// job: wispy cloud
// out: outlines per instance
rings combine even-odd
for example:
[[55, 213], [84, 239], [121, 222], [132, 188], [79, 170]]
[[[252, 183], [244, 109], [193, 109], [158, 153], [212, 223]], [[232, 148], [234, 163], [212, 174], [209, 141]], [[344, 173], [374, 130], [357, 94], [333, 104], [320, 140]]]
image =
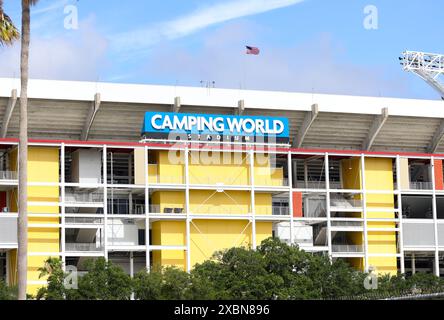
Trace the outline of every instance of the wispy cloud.
[[140, 29], [115, 35], [111, 41], [114, 48], [121, 50], [144, 50], [165, 39], [170, 40], [181, 38], [199, 31], [207, 27], [242, 17], [250, 16], [293, 5], [306, 1], [304, 0], [231, 0], [201, 8], [189, 14], [166, 22]]
[[71, 0], [60, 0], [55, 2], [54, 2], [49, 5], [45, 6], [46, 7], [37, 8], [31, 12], [33, 13], [31, 14], [37, 15], [47, 13], [61, 8], [68, 4], [74, 2]]

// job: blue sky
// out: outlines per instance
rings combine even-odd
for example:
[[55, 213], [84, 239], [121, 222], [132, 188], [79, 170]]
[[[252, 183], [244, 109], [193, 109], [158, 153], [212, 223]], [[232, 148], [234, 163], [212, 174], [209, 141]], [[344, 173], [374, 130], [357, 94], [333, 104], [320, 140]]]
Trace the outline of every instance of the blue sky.
[[[42, 0], [33, 10], [32, 18], [31, 77], [38, 78], [200, 86], [200, 80], [216, 82], [216, 87], [294, 91], [435, 99], [440, 97], [420, 79], [403, 71], [397, 58], [405, 50], [413, 50], [444, 53], [444, 43], [442, 39], [444, 2], [440, 0], [214, 0], [166, 0], [162, 1], [148, 0]], [[18, 46], [0, 49], [0, 76], [18, 76]], [[64, 29], [65, 5], [75, 5], [79, 14], [79, 27], [75, 30]], [[365, 30], [363, 23], [366, 16], [363, 8], [373, 4], [378, 10], [378, 30]], [[6, 10], [18, 25], [20, 18], [20, 0], [5, 0]], [[246, 56], [243, 48], [246, 44], [261, 47], [261, 56]]]

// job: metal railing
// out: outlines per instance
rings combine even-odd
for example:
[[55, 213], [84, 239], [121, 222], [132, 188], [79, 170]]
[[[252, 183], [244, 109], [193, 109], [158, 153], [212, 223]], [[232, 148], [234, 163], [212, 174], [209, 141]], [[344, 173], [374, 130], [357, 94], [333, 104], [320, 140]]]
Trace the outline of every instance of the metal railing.
[[[305, 182], [305, 181], [298, 180], [296, 183], [296, 188], [301, 189], [326, 189], [326, 182], [324, 181], [309, 181]], [[341, 182], [334, 181], [330, 181], [329, 184], [330, 189], [343, 189], [342, 186]]]
[[364, 251], [363, 249], [363, 245], [345, 244], [333, 244], [332, 247], [332, 252], [339, 253], [363, 253]]
[[76, 202], [85, 203], [98, 203], [103, 202], [103, 193], [101, 192], [87, 193], [80, 193], [66, 192], [65, 197], [65, 202], [72, 203], [78, 203]]
[[271, 178], [270, 176], [266, 176], [264, 177], [255, 177], [255, 185], [258, 186], [288, 186], [288, 179], [286, 178]]
[[301, 189], [325, 189], [326, 187], [326, 185], [325, 181], [307, 181], [307, 182], [299, 180], [300, 181], [296, 181], [296, 188]]
[[359, 221], [331, 221], [331, 226], [334, 227], [363, 227], [363, 222]]
[[65, 251], [78, 252], [84, 252], [82, 251], [91, 252], [99, 252], [103, 250], [103, 246], [102, 245], [98, 245], [95, 243], [65, 243]]
[[425, 182], [411, 181], [410, 184], [410, 189], [415, 190], [431, 190], [433, 189], [433, 185], [432, 182]]
[[80, 217], [69, 217], [65, 218], [65, 223], [68, 224], [88, 224], [99, 225], [103, 223], [102, 218], [98, 218]]
[[289, 207], [272, 207], [272, 215], [286, 216], [290, 214]]
[[351, 208], [349, 209], [358, 208], [362, 208], [362, 200], [358, 199], [348, 199], [340, 197], [332, 197], [330, 200], [330, 206], [334, 208], [339, 208], [346, 209]]
[[17, 180], [17, 172], [15, 171], [0, 171], [0, 180]]
[[160, 205], [149, 205], [149, 212], [151, 213], [155, 213], [160, 214], [158, 213], [167, 214], [184, 214], [185, 212], [184, 208], [182, 207], [176, 207], [172, 206], [168, 207], [164, 207], [162, 210]]

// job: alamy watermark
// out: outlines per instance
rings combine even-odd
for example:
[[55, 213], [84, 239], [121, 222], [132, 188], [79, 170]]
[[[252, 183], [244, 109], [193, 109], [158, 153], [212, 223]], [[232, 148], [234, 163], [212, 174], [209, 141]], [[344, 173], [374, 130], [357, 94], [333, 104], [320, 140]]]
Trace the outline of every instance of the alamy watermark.
[[64, 23], [64, 28], [68, 30], [77, 30], [79, 27], [79, 15], [77, 6], [73, 5], [66, 5], [64, 8], [64, 16], [65, 14]]
[[367, 30], [375, 30], [379, 29], [379, 12], [378, 8], [374, 5], [368, 5], [364, 7], [364, 14], [365, 16], [363, 22], [363, 27]]

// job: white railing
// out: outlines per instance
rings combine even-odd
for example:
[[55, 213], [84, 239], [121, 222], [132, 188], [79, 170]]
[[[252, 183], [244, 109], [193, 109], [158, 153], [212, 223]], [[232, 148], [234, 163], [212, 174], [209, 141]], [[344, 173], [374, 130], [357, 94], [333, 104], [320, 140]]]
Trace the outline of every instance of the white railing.
[[265, 176], [267, 177], [255, 177], [255, 185], [258, 186], [288, 186], [288, 179], [286, 178], [272, 178], [269, 176]]
[[65, 202], [72, 203], [80, 202], [81, 203], [98, 203], [103, 202], [103, 193], [97, 193], [99, 192], [93, 193], [75, 193], [67, 192], [65, 195]]
[[244, 210], [247, 208], [240, 206], [225, 206], [227, 207], [222, 206], [218, 207], [219, 206], [202, 205], [201, 206], [197, 206], [193, 208], [191, 208], [191, 213], [194, 214], [205, 214], [226, 215], [245, 215], [249, 214]]
[[433, 185], [432, 182], [418, 182], [414, 181], [416, 182], [410, 182], [410, 189], [415, 190], [431, 190], [433, 189]]
[[[222, 207], [207, 205], [200, 205], [202, 206], [197, 206], [191, 209], [191, 214], [197, 214], [195, 215], [204, 214], [227, 215], [246, 215], [250, 213], [245, 212], [245, 207], [238, 207], [234, 206], [230, 207]], [[290, 214], [288, 207], [266, 207], [258, 206], [255, 210], [257, 215], [277, 215], [284, 216]], [[150, 205], [149, 207], [150, 213], [159, 214], [185, 214], [185, 209], [178, 207], [164, 207], [162, 211], [160, 205]]]
[[15, 171], [0, 171], [0, 180], [17, 180], [17, 172]]
[[149, 183], [152, 184], [184, 184], [184, 178], [179, 176], [175, 176], [157, 175], [149, 175]]
[[338, 245], [334, 244], [333, 246], [332, 244], [332, 251], [336, 253], [363, 253], [363, 246], [361, 245], [354, 245], [344, 244]]
[[331, 221], [332, 228], [333, 227], [362, 227], [363, 225], [364, 224], [360, 221]]
[[168, 207], [164, 207], [162, 211], [160, 205], [150, 205], [149, 208], [149, 212], [151, 213], [155, 213], [160, 214], [158, 213], [167, 214], [184, 214], [185, 212], [184, 208], [178, 207], [172, 207], [174, 206]]
[[289, 209], [289, 207], [272, 207], [272, 215], [274, 215], [285, 216], [290, 214]]
[[324, 189], [326, 188], [326, 184], [325, 181], [306, 181], [308, 182], [298, 180], [296, 183], [296, 188], [301, 189]]
[[65, 251], [78, 252], [84, 252], [82, 251], [91, 252], [98, 252], [103, 250], [103, 247], [100, 245], [95, 244], [97, 243], [65, 243]]
[[101, 218], [97, 218], [81, 217], [67, 217], [65, 221], [66, 224], [91, 224], [95, 225], [98, 224], [102, 224], [103, 222]]
[[[296, 182], [296, 188], [301, 189], [326, 189], [326, 182], [324, 181], [308, 181], [306, 182], [300, 180]], [[342, 185], [341, 182], [331, 181], [330, 180], [329, 185], [330, 189], [342, 189]]]
[[228, 185], [248, 185], [249, 183], [248, 181], [244, 181], [242, 180], [247, 180], [249, 179], [241, 176], [233, 177], [226, 176], [228, 175], [222, 176], [213, 175], [211, 176], [190, 176], [190, 184], [199, 185], [215, 185], [219, 184]]
[[362, 206], [362, 200], [358, 199], [353, 199], [339, 198], [335, 197], [334, 199], [332, 196], [330, 206], [334, 208], [351, 209], [357, 208], [361, 208]]

